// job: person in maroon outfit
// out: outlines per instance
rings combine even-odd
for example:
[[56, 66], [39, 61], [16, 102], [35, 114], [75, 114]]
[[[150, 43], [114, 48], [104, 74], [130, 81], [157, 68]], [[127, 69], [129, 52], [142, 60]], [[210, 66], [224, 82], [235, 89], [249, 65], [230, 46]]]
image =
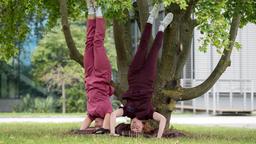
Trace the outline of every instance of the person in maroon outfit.
[[129, 87], [127, 91], [123, 96], [123, 99], [127, 101], [123, 108], [118, 109], [111, 114], [110, 125], [111, 134], [115, 136], [115, 129], [114, 129], [117, 116], [126, 116], [131, 118], [131, 130], [135, 132], [143, 132], [143, 124], [141, 120], [145, 120], [152, 119], [159, 121], [159, 128], [157, 137], [159, 138], [162, 136], [165, 126], [166, 122], [166, 118], [158, 112], [155, 112], [152, 103], [153, 86], [156, 76], [157, 62], [158, 52], [162, 45], [163, 39], [163, 33], [165, 29], [171, 22], [173, 18], [173, 14], [169, 12], [161, 23], [159, 30], [156, 36], [151, 49], [147, 56], [147, 49], [149, 42], [152, 30], [152, 24], [154, 20], [157, 16], [159, 12], [159, 5], [155, 5], [150, 13], [147, 23], [142, 34], [139, 46], [135, 55], [129, 68], [128, 75], [128, 83]]
[[106, 49], [104, 48], [105, 28], [105, 22], [100, 7], [95, 7], [95, 3], [94, 0], [87, 0], [87, 4], [89, 12], [88, 16], [87, 25], [87, 35], [86, 46], [84, 54], [85, 83], [86, 90], [87, 96], [87, 115], [80, 129], [80, 130], [84, 130], [90, 126], [91, 122], [95, 120], [95, 126], [102, 129], [109, 130], [109, 123], [110, 115], [112, 111], [112, 105], [109, 97], [113, 94], [113, 88], [110, 83], [112, 74], [111, 71], [111, 66], [108, 58], [106, 54]]

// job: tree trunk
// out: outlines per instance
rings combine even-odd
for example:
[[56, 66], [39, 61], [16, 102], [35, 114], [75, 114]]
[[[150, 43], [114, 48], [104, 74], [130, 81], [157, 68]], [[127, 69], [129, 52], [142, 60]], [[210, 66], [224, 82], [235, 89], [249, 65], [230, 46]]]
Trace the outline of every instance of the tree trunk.
[[141, 31], [143, 31], [146, 23], [147, 21], [147, 19], [149, 15], [148, 11], [149, 13], [149, 5], [148, 0], [138, 0], [137, 3], [139, 11], [139, 20], [141, 21], [137, 22], [141, 25], [140, 26]]
[[130, 21], [128, 21], [125, 23], [121, 22], [117, 20], [113, 20], [114, 37], [116, 50], [117, 54], [117, 58], [118, 74], [118, 84], [116, 84], [116, 96], [119, 96], [120, 101], [121, 99], [121, 97], [120, 97], [124, 91], [128, 88], [128, 83], [127, 79], [128, 73], [129, 64], [132, 56], [132, 52], [131, 31], [131, 25]]
[[66, 81], [62, 80], [62, 112], [63, 114], [66, 113], [66, 100], [65, 87], [65, 82]]

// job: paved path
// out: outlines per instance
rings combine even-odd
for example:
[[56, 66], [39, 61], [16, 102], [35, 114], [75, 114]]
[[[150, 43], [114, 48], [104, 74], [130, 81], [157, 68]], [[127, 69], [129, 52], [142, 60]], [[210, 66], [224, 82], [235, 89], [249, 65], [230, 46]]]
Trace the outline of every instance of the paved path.
[[[185, 115], [180, 116], [178, 115], [174, 115], [171, 120], [172, 125], [173, 124], [186, 124], [191, 125], [212, 126], [223, 126], [234, 127], [255, 128], [256, 130], [256, 116], [215, 116], [197, 115], [193, 116], [193, 115]], [[83, 118], [81, 117], [47, 117], [43, 118], [0, 118], [0, 123], [17, 123], [15, 122], [23, 123], [27, 122], [42, 123], [65, 123], [82, 122]], [[124, 122], [128, 120], [125, 118], [120, 118], [119, 117], [118, 122]]]
[[172, 123], [177, 124], [184, 124], [193, 125], [210, 126], [222, 126], [235, 127], [254, 128], [256, 129], [256, 116], [202, 116], [198, 115], [200, 116], [174, 116], [171, 120]]

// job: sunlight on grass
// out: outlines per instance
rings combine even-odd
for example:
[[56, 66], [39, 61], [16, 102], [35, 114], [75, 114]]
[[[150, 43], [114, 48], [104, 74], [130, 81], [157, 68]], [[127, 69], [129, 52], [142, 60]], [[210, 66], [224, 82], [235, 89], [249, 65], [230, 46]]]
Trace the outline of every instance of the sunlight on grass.
[[249, 129], [233, 128], [222, 128], [187, 126], [175, 125], [175, 128], [186, 132], [188, 136], [187, 137], [171, 139], [141, 138], [111, 137], [107, 135], [86, 135], [88, 136], [80, 135], [71, 135], [67, 133], [71, 130], [79, 128], [79, 123], [59, 124], [48, 124], [26, 123], [13, 123], [9, 124], [0, 124], [0, 144], [31, 144], [35, 143], [46, 144], [55, 144], [59, 143], [64, 144], [69, 144], [73, 143], [80, 144], [110, 144], [108, 143], [115, 144], [162, 144], [166, 143], [171, 144], [196, 144], [200, 143], [205, 144], [205, 143], [210, 144], [256, 144], [256, 130]]
[[38, 118], [43, 117], [83, 117], [87, 114], [85, 113], [68, 113], [64, 114], [60, 113], [0, 113], [0, 119], [1, 117], [4, 118], [15, 118], [13, 117], [18, 118], [32, 118], [36, 117], [36, 118], [40, 117]]

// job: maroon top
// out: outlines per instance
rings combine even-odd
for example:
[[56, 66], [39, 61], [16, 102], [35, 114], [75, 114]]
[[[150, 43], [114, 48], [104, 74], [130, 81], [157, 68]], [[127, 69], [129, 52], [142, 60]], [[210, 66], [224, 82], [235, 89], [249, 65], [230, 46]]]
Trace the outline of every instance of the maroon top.
[[127, 102], [123, 108], [124, 112], [123, 116], [126, 116], [131, 118], [131, 119], [136, 117], [137, 118], [141, 120], [144, 120], [153, 119], [154, 108], [153, 107], [151, 100], [153, 90], [140, 90], [134, 91], [128, 90], [123, 96], [123, 100], [124, 98]]

